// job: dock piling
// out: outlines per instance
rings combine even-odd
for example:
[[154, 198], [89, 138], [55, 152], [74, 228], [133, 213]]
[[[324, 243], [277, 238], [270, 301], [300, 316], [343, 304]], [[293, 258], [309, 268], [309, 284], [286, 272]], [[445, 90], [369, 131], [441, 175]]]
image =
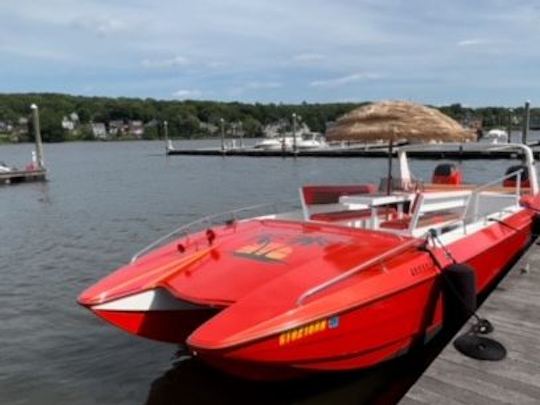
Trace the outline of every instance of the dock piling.
[[165, 119], [163, 122], [163, 125], [164, 137], [166, 148], [166, 152], [170, 150], [174, 149], [168, 135], [168, 123]]
[[33, 123], [35, 138], [36, 151], [38, 168], [43, 170], [44, 166], [44, 156], [43, 152], [42, 139], [40, 130], [39, 111], [37, 104], [32, 104], [30, 107], [32, 111], [32, 115]]
[[225, 139], [224, 141], [225, 135], [225, 130], [224, 126], [225, 122], [223, 118], [220, 118], [221, 132], [221, 152], [224, 153], [225, 149]]
[[508, 111], [508, 125], [507, 132], [508, 134], [507, 143], [511, 143], [512, 133], [513, 115], [513, 110], [511, 107]]
[[297, 149], [296, 129], [297, 125], [297, 117], [296, 113], [292, 113], [293, 134], [293, 153], [296, 153]]
[[522, 137], [522, 143], [525, 144], [527, 143], [528, 133], [529, 135], [530, 117], [530, 101], [526, 101], [525, 103], [524, 110], [523, 122]]

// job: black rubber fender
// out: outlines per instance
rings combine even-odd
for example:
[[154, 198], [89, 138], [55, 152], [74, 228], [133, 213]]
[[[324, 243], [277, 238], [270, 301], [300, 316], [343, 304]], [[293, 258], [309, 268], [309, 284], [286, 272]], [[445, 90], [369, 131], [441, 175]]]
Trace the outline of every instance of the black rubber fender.
[[466, 264], [452, 264], [443, 269], [442, 273], [443, 281], [444, 315], [445, 324], [463, 323], [476, 311], [477, 307], [476, 280], [476, 272], [472, 267]]

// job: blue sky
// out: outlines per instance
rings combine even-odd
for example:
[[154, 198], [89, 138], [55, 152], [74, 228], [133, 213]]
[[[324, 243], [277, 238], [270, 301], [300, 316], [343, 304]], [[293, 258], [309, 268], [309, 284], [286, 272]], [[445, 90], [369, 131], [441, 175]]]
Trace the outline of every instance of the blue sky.
[[404, 99], [440, 105], [456, 102], [472, 106], [495, 105], [517, 105], [540, 94], [540, 3], [535, 1], [509, 0], [430, 1], [426, 0], [164, 0], [4, 0], [0, 9], [0, 92], [62, 92], [71, 94], [186, 99], [236, 100], [251, 102], [318, 102]]

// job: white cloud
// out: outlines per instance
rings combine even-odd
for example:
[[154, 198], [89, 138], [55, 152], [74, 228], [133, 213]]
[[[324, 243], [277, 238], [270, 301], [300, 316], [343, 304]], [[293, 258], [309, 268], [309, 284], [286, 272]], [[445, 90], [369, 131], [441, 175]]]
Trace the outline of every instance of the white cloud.
[[294, 63], [295, 62], [306, 63], [312, 63], [321, 61], [325, 59], [325, 55], [318, 53], [302, 53], [297, 55], [296, 54], [293, 58]]
[[202, 95], [202, 91], [201, 91], [197, 89], [182, 89], [175, 91], [172, 95], [173, 97], [181, 99], [193, 99], [200, 98]]
[[184, 57], [180, 56], [174, 56], [176, 57], [161, 59], [144, 59], [142, 62], [142, 66], [150, 68], [168, 68], [178, 66], [184, 66], [190, 63], [188, 59]]
[[275, 89], [280, 88], [282, 87], [282, 83], [278, 82], [270, 81], [272, 82], [255, 81], [251, 81], [253, 82], [248, 82], [244, 87], [248, 89], [256, 90], [263, 89]]
[[462, 40], [457, 43], [457, 46], [461, 47], [465, 47], [481, 45], [488, 44], [486, 43], [490, 42], [484, 39], [475, 38], [471, 39], [468, 39]]
[[104, 36], [111, 34], [128, 30], [129, 26], [126, 22], [118, 18], [107, 16], [80, 16], [72, 19], [71, 25], [76, 28], [79, 28], [96, 33], [97, 35]]
[[369, 73], [357, 73], [339, 77], [330, 79], [322, 80], [317, 80], [310, 82], [310, 87], [325, 87], [330, 88], [342, 86], [351, 83], [361, 81], [365, 81], [376, 80], [382, 78], [381, 74], [373, 73]]
[[214, 69], [216, 69], [223, 68], [228, 66], [228, 63], [223, 61], [219, 61], [219, 60], [217, 61], [211, 61], [207, 63], [207, 67]]
[[[522, 0], [431, 2], [420, 0], [382, 2], [375, 0], [348, 1], [298, 0], [292, 2], [265, 0], [130, 1], [121, 0], [47, 0], [4, 1], [0, 10], [0, 77], [10, 77], [3, 85], [3, 91], [23, 91], [38, 90], [77, 92], [86, 84], [93, 84], [96, 94], [170, 98], [174, 89], [182, 89], [176, 97], [212, 97], [217, 99], [283, 102], [422, 97], [428, 102], [460, 101], [474, 104], [478, 101], [512, 103], [540, 90], [534, 67], [540, 63], [540, 54], [531, 51], [540, 40], [538, 5]], [[359, 93], [357, 86], [375, 79], [377, 86], [367, 86]]]

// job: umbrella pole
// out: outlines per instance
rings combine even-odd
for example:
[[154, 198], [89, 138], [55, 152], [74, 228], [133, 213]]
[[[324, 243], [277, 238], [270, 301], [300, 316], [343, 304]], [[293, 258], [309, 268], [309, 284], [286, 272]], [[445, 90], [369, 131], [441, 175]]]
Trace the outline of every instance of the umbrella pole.
[[390, 139], [389, 144], [388, 172], [387, 181], [387, 195], [390, 195], [392, 191], [392, 171], [393, 151], [393, 139]]

